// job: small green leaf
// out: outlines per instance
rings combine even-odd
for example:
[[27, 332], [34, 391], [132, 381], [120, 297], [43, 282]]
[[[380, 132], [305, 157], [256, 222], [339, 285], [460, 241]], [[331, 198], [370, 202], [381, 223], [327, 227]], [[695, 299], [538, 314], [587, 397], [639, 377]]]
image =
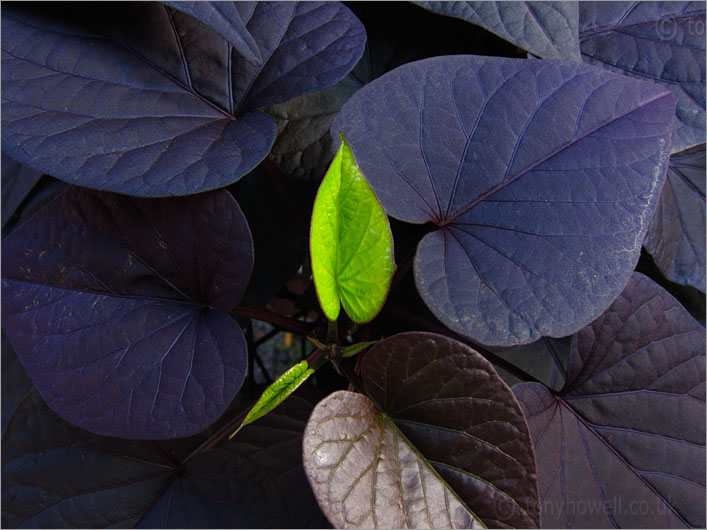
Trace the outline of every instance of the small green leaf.
[[391, 232], [387, 217], [375, 194], [358, 167], [348, 144], [341, 134], [341, 146], [319, 188], [313, 209], [310, 240], [311, 259], [315, 285], [321, 306], [328, 319], [337, 320], [341, 305], [354, 322], [364, 323], [373, 319], [380, 310], [386, 298], [395, 267]]
[[367, 342], [363, 342], [354, 344], [347, 347], [342, 350], [342, 357], [346, 358], [347, 357], [351, 357], [357, 354], [364, 349], [376, 343], [378, 341], [369, 341]]
[[250, 423], [265, 415], [274, 409], [302, 384], [315, 370], [309, 369], [307, 361], [302, 361], [292, 367], [283, 374], [270, 385], [266, 389], [243, 421], [241, 427]]

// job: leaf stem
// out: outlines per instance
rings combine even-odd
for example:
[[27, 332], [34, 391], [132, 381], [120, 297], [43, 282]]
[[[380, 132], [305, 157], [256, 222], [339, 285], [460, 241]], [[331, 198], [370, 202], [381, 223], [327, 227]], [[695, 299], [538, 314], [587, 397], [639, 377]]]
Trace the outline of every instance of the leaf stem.
[[282, 315], [266, 310], [237, 306], [229, 313], [234, 316], [239, 316], [247, 318], [251, 318], [269, 323], [285, 330], [300, 334], [305, 335], [309, 332], [311, 326], [305, 322], [300, 320]]

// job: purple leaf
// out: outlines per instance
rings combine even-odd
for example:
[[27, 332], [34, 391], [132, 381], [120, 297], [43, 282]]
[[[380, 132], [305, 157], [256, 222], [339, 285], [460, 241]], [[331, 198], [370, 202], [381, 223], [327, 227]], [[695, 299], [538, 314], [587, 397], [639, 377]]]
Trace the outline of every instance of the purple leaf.
[[3, 324], [19, 358], [47, 404], [64, 419], [93, 432], [130, 438], [173, 438], [198, 432], [218, 418], [240, 387], [245, 374], [247, 353], [243, 333], [226, 313], [238, 303], [246, 287], [253, 265], [252, 243], [249, 228], [235, 200], [224, 190], [184, 198], [136, 199], [108, 193], [71, 188], [17, 229], [3, 242], [2, 283]]
[[691, 285], [705, 292], [705, 222], [705, 144], [671, 156], [668, 167], [667, 179], [654, 217], [650, 225], [644, 245], [647, 251], [651, 254], [663, 274], [672, 281], [677, 283]]
[[190, 15], [211, 28], [234, 47], [246, 60], [259, 65], [263, 64], [263, 58], [257, 44], [248, 31], [246, 24], [241, 17], [235, 2], [221, 1], [164, 1], [163, 3], [175, 9]]
[[296, 398], [289, 398], [280, 408], [258, 422], [243, 429], [232, 442], [209, 449], [198, 448], [207, 438], [203, 435], [182, 440], [165, 442], [124, 440], [93, 435], [68, 424], [49, 411], [34, 392], [18, 410], [3, 438], [3, 473], [2, 522], [4, 527], [75, 528], [138, 527], [157, 528], [295, 528], [322, 527], [325, 522], [306, 482], [301, 463], [302, 431], [312, 406]]
[[[19, 5], [3, 7], [3, 149], [22, 162], [71, 183], [133, 195], [158, 196], [189, 194], [225, 186], [248, 172], [268, 154], [276, 134], [272, 118], [252, 108], [287, 100], [303, 93], [333, 84], [354, 66], [364, 48], [365, 34], [361, 23], [340, 3], [283, 2], [235, 3], [233, 9], [239, 13], [264, 59], [261, 64], [249, 63], [217, 31], [186, 14], [159, 3], [94, 4], [80, 8]], [[192, 5], [189, 11], [200, 10], [202, 18], [211, 20], [213, 4]]]
[[[378, 343], [365, 355], [361, 374], [366, 391], [381, 413], [364, 396], [344, 392], [332, 395], [316, 407], [305, 433], [304, 452], [305, 468], [321, 505], [333, 524], [373, 525], [373, 513], [384, 522], [377, 525], [401, 527], [404, 517], [420, 517], [417, 524], [451, 526], [470, 524], [459, 507], [446, 510], [447, 522], [434, 522], [431, 516], [439, 511], [442, 518], [447, 500], [457, 497], [473, 515], [489, 527], [537, 527], [540, 521], [534, 456], [526, 423], [513, 394], [483, 357], [468, 346], [440, 335], [418, 332], [397, 334]], [[430, 465], [443, 480], [447, 488], [425, 491]], [[389, 445], [399, 439], [406, 442], [398, 445], [399, 455], [405, 459], [397, 468], [386, 463], [395, 452]], [[417, 513], [419, 507], [412, 499], [425, 498], [430, 511]], [[385, 485], [397, 474], [405, 489]], [[369, 487], [357, 487], [350, 480], [360, 476]], [[407, 455], [411, 446], [420, 460]], [[397, 502], [402, 503], [403, 511], [395, 507]], [[356, 439], [355, 433], [366, 435]]]
[[677, 97], [676, 122], [672, 142], [671, 154], [705, 142], [705, 2], [580, 2], [580, 47], [584, 61], [636, 78], [656, 81], [672, 91]]
[[538, 461], [540, 497], [543, 504], [542, 522], [544, 527], [705, 527], [705, 331], [673, 297], [646, 277], [635, 272], [625, 290], [604, 314], [573, 337], [567, 383], [560, 395], [552, 395], [543, 385], [528, 383], [513, 387], [528, 419]]
[[569, 335], [598, 316], [619, 294], [634, 267], [665, 176], [675, 97], [660, 86], [615, 75], [584, 64], [463, 56], [433, 58], [405, 65], [362, 87], [344, 106], [332, 126], [332, 134], [344, 133], [364, 173], [390, 216], [412, 223], [434, 222], [439, 228], [423, 237], [414, 260], [417, 289], [434, 314], [451, 329], [487, 345], [527, 344], [545, 335], [557, 337]]
[[[535, 342], [530, 344], [505, 348], [488, 347], [489, 350], [532, 376], [553, 390], [559, 390], [564, 386], [570, 349], [570, 342], [565, 339], [556, 339], [545, 337]], [[514, 378], [513, 383], [504, 377], [505, 381], [511, 386], [520, 380]]]
[[539, 57], [550, 59], [568, 59], [579, 60], [580, 56], [577, 37], [578, 25], [578, 8], [575, 2], [540, 1], [522, 2], [460, 1], [426, 1], [415, 3], [434, 12], [462, 19], [482, 27], [526, 50]]
[[2, 191], [1, 195], [2, 199], [2, 226], [4, 227], [6, 223], [15, 212], [37, 183], [42, 176], [42, 173], [21, 164], [2, 152]]
[[344, 391], [338, 391], [330, 395], [318, 404], [311, 416], [305, 432], [303, 450], [307, 475], [323, 510], [331, 523], [337, 528], [483, 528], [483, 526], [415, 451], [389, 420], [382, 418], [375, 405], [365, 395]]
[[2, 398], [2, 433], [4, 433], [7, 425], [11, 418], [22, 401], [33, 388], [32, 383], [18, 359], [4, 331], [3, 330], [1, 351], [2, 357], [2, 387], [3, 391]]

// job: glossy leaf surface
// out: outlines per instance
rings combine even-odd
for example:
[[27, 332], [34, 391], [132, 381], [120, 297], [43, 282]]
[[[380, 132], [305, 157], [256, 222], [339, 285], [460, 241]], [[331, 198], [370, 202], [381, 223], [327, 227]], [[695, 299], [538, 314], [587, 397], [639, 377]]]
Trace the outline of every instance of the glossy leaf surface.
[[543, 336], [566, 336], [595, 319], [622, 290], [635, 264], [664, 179], [675, 99], [671, 93], [654, 84], [619, 76], [582, 64], [449, 55], [407, 64], [369, 83], [350, 98], [331, 128], [343, 132], [357, 154], [357, 161], [390, 216], [412, 223], [434, 222], [440, 228], [424, 236], [415, 255], [415, 277], [418, 290], [433, 313], [448, 327], [486, 345], [511, 345], [531, 342]]
[[672, 91], [677, 97], [676, 122], [672, 142], [671, 154], [705, 142], [705, 4], [701, 2], [647, 2], [579, 2], [580, 12], [580, 45], [583, 61], [636, 78], [656, 81]]
[[667, 179], [654, 217], [651, 223], [644, 245], [647, 251], [651, 254], [663, 274], [672, 281], [681, 284], [691, 285], [705, 292], [705, 235], [705, 144], [701, 145], [671, 156], [668, 168]]
[[242, 383], [246, 368], [246, 344], [240, 328], [227, 314], [239, 301], [247, 284], [253, 264], [251, 236], [245, 219], [233, 197], [223, 190], [186, 198], [140, 199], [72, 187], [2, 241], [2, 306], [4, 327], [20, 359], [43, 398], [62, 417], [93, 432], [131, 438], [172, 438], [199, 432], [220, 416]]
[[279, 377], [270, 385], [266, 389], [243, 421], [242, 425], [246, 425], [269, 413], [281, 403], [305, 381], [314, 371], [308, 367], [307, 361], [302, 361], [289, 369]]
[[480, 26], [528, 51], [537, 56], [548, 59], [568, 59], [579, 60], [579, 47], [577, 38], [578, 24], [578, 7], [576, 2], [541, 1], [521, 2], [461, 1], [414, 2], [434, 12], [462, 19]]
[[336, 528], [484, 528], [432, 470], [429, 464], [414, 451], [389, 418], [381, 414], [366, 396], [346, 391], [339, 391], [330, 395], [319, 403], [309, 419], [304, 437], [303, 453], [306, 472], [324, 513]]
[[[243, 58], [220, 34], [222, 24], [214, 30], [181, 11], [156, 3], [69, 5], [36, 8], [23, 3], [3, 7], [3, 149], [22, 162], [64, 180], [89, 187], [142, 196], [185, 195], [224, 186], [244, 175], [267, 155], [275, 136], [274, 120], [253, 108], [287, 100], [303, 93], [333, 84], [354, 66], [363, 49], [366, 34], [357, 19], [340, 3], [292, 2], [233, 3], [264, 60], [256, 65]], [[188, 11], [200, 10], [203, 20], [211, 19], [215, 4], [193, 3]]]
[[312, 214], [310, 245], [313, 275], [321, 307], [329, 320], [337, 320], [341, 305], [354, 322], [363, 323], [373, 319], [385, 301], [395, 267], [393, 255], [392, 236], [386, 215], [375, 194], [359, 169], [349, 146], [342, 136], [341, 145], [318, 191]]
[[540, 495], [543, 506], [543, 527], [703, 527], [705, 521], [705, 331], [673, 297], [646, 277], [635, 273], [624, 291], [604, 314], [573, 337], [567, 384], [559, 395], [553, 396], [543, 385], [528, 383], [513, 387], [528, 419], [537, 457]]
[[[464, 344], [442, 336], [428, 333], [411, 332], [398, 334], [379, 342], [365, 354], [361, 374], [366, 392], [376, 404], [378, 410], [364, 397], [356, 394], [340, 393], [317, 406], [305, 434], [305, 468], [321, 505], [334, 525], [344, 520], [361, 525], [371, 524], [370, 517], [387, 514], [392, 518], [403, 516], [395, 508], [399, 489], [380, 485], [381, 495], [371, 493], [378, 490], [376, 469], [388, 466], [388, 456], [378, 457], [378, 449], [388, 448], [398, 439], [406, 441], [420, 460], [420, 468], [414, 467], [416, 478], [408, 482], [410, 459], [398, 468], [389, 467], [379, 480], [390, 480], [390, 473], [398, 473], [402, 485], [419, 488], [422, 463], [430, 465], [468, 510], [489, 527], [536, 527], [539, 523], [535, 462], [527, 426], [513, 394], [483, 357]], [[445, 503], [442, 492], [426, 497], [430, 511], [441, 510]], [[368, 486], [359, 487], [349, 481], [360, 476]], [[414, 513], [419, 509], [415, 501], [402, 504]], [[466, 525], [463, 518], [457, 524], [453, 513], [448, 515], [454, 524]], [[385, 520], [394, 526], [401, 520]], [[358, 439], [353, 432], [364, 433]], [[377, 457], [383, 461], [377, 468]]]
[[211, 449], [197, 450], [205, 435], [171, 442], [130, 441], [93, 435], [68, 424], [49, 411], [35, 393], [17, 412], [3, 438], [3, 472], [2, 527], [77, 528], [135, 527], [154, 528], [295, 528], [321, 527], [325, 522], [308, 487], [301, 465], [302, 431], [312, 406], [294, 398], [257, 424], [244, 428], [237, 439]]
[[497, 375], [490, 363], [473, 349], [455, 340], [432, 333], [410, 332], [399, 334], [379, 342], [365, 356], [361, 373], [367, 393], [395, 423], [408, 439], [474, 513], [489, 527], [534, 527], [539, 525], [539, 512], [535, 463], [527, 426], [518, 404], [510, 390]]

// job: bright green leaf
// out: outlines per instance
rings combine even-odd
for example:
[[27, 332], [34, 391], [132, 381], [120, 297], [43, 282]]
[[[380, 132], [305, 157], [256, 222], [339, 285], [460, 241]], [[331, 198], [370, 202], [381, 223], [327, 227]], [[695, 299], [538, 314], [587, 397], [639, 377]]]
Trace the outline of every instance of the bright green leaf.
[[388, 292], [395, 267], [393, 255], [392, 236], [387, 217], [375, 194], [358, 167], [348, 144], [341, 134], [341, 146], [319, 188], [313, 210], [310, 240], [311, 257], [314, 280], [320, 303], [325, 314], [331, 320], [337, 320], [341, 305], [354, 322], [363, 323], [372, 320], [382, 307]]
[[363, 342], [354, 344], [347, 347], [342, 350], [342, 357], [351, 357], [357, 354], [364, 349], [376, 343], [378, 341], [369, 341], [367, 342]]
[[289, 396], [293, 392], [315, 371], [309, 368], [307, 361], [302, 361], [293, 366], [278, 378], [270, 385], [266, 389], [243, 421], [241, 427], [256, 420], [270, 412]]

